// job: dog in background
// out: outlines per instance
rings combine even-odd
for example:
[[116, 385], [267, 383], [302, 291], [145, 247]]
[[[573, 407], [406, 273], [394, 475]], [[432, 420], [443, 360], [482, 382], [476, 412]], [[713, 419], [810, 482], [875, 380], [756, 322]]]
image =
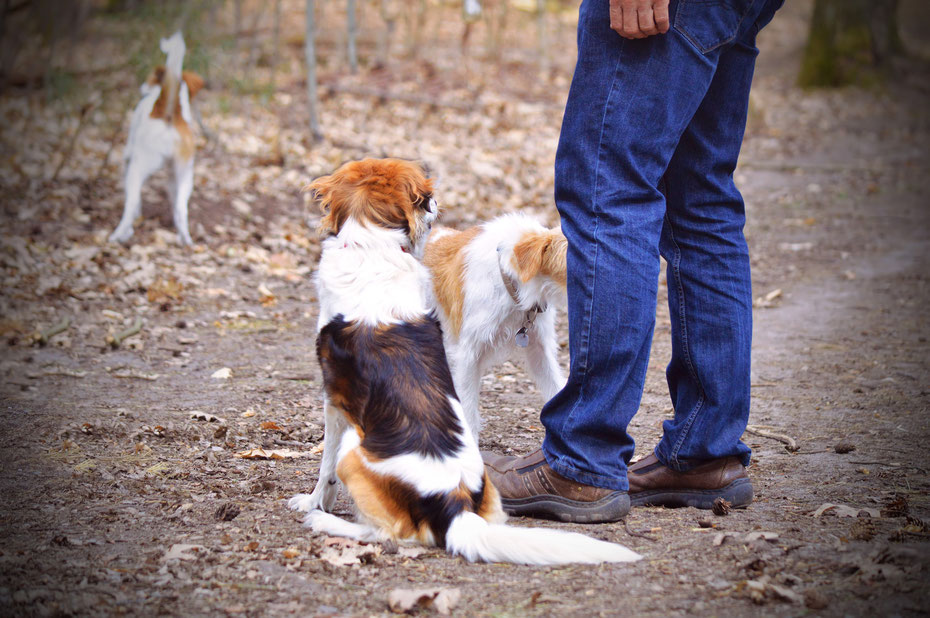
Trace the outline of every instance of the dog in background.
[[456, 389], [476, 441], [480, 430], [479, 394], [481, 376], [491, 367], [515, 355], [520, 347], [525, 352], [526, 368], [547, 401], [565, 385], [565, 377], [558, 363], [554, 304], [565, 304], [567, 240], [559, 229], [548, 229], [528, 215], [508, 214], [464, 231], [437, 229], [432, 233], [423, 258], [433, 277], [433, 295], [443, 329], [445, 346]]
[[203, 86], [203, 79], [195, 73], [181, 70], [186, 46], [182, 34], [178, 32], [168, 39], [161, 39], [160, 48], [167, 55], [166, 64], [155, 68], [140, 89], [143, 97], [133, 112], [125, 154], [125, 204], [121, 221], [108, 239], [112, 242], [126, 243], [133, 234], [133, 223], [141, 213], [141, 190], [145, 180], [168, 160], [173, 162], [174, 183], [171, 189], [174, 222], [182, 245], [192, 245], [188, 224], [188, 203], [193, 187], [194, 141], [191, 129], [192, 117], [190, 101]]
[[[623, 562], [641, 558], [626, 547], [563, 531], [507, 527], [498, 493], [485, 472], [482, 458], [457, 396], [443, 347], [441, 328], [429, 304], [430, 273], [419, 259], [438, 211], [431, 182], [417, 164], [395, 159], [367, 159], [347, 164], [309, 185], [322, 206], [321, 230], [326, 234], [316, 277], [320, 307], [316, 351], [323, 375], [325, 426], [323, 459], [314, 493], [296, 495], [288, 502], [292, 509], [308, 512], [304, 522], [316, 532], [371, 542], [389, 540], [436, 545], [472, 561], [503, 561], [528, 564]], [[337, 475], [350, 493], [358, 512], [358, 522], [349, 522], [329, 513], [338, 490]]]

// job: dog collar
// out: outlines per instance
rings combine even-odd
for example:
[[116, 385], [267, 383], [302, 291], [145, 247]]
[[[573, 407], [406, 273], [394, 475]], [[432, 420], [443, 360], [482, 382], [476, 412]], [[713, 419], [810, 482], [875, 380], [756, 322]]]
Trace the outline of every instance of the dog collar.
[[[400, 245], [400, 248], [402, 252], [410, 254], [411, 252], [410, 248], [404, 245]], [[348, 241], [344, 241], [342, 248], [349, 248], [350, 245]], [[353, 243], [352, 246], [358, 246], [357, 243]]]
[[[546, 304], [535, 303], [531, 309], [525, 311], [523, 321], [520, 328], [514, 336], [514, 341], [517, 346], [523, 348], [527, 348], [529, 341], [528, 329], [532, 327], [538, 314], [544, 312], [547, 308]], [[504, 271], [500, 259], [502, 248], [498, 246], [498, 262], [500, 275], [503, 283], [515, 305], [519, 306], [520, 304], [516, 280]]]
[[[514, 278], [504, 271], [503, 267], [500, 261], [500, 257], [502, 248], [498, 247], [498, 256], [499, 272], [505, 287], [514, 303], [519, 306], [520, 302], [517, 287], [517, 283]], [[547, 308], [547, 304], [541, 305], [537, 302], [531, 309], [526, 312], [528, 314], [533, 313], [533, 319], [530, 320], [530, 325], [535, 318], [535, 314], [545, 312]]]

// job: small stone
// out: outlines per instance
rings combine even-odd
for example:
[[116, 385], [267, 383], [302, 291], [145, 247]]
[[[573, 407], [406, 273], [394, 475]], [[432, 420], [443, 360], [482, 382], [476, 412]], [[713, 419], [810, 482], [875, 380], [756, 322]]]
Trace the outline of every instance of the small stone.
[[804, 592], [804, 604], [808, 609], [817, 610], [821, 610], [827, 608], [829, 605], [829, 599], [821, 592], [817, 590], [811, 589]]
[[845, 454], [853, 451], [856, 449], [856, 445], [854, 443], [847, 441], [841, 441], [834, 445], [834, 451], [839, 454]]
[[712, 507], [712, 511], [715, 515], [720, 516], [724, 516], [728, 515], [730, 511], [732, 506], [730, 502], [721, 497], [719, 497], [714, 500]]
[[697, 525], [701, 528], [712, 528], [716, 527], [716, 524], [708, 520], [699, 520]]

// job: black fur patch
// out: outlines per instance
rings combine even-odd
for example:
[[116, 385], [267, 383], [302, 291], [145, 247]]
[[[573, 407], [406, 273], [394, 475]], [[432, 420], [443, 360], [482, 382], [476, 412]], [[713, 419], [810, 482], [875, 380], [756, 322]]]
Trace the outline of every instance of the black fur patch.
[[432, 315], [416, 322], [374, 328], [347, 321], [340, 314], [321, 329], [317, 341], [317, 354], [323, 373], [324, 387], [332, 403], [342, 409], [363, 433], [361, 446], [374, 457], [385, 459], [407, 453], [415, 453], [440, 458], [456, 454], [463, 446], [459, 436], [464, 430], [447, 398], [456, 396], [442, 341], [441, 327]]
[[428, 525], [438, 546], [445, 547], [447, 533], [452, 521], [463, 512], [477, 513], [483, 501], [485, 493], [484, 478], [478, 491], [472, 492], [463, 491], [461, 488], [455, 491], [425, 496], [421, 496], [413, 486], [392, 478], [388, 483], [389, 493], [409, 515], [415, 527], [419, 528], [424, 523]]

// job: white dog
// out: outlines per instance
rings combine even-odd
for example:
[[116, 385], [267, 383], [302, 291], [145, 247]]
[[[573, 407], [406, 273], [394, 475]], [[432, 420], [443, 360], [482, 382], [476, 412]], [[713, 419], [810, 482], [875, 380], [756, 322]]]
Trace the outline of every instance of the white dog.
[[470, 427], [476, 440], [480, 430], [479, 393], [481, 376], [491, 367], [514, 355], [520, 347], [525, 352], [526, 368], [546, 401], [554, 396], [565, 384], [565, 377], [558, 363], [554, 304], [564, 304], [566, 280], [566, 239], [559, 229], [546, 228], [530, 216], [511, 213], [464, 231], [436, 229], [427, 244], [424, 261], [433, 274], [433, 292], [443, 328], [445, 346], [457, 393], [460, 398]]
[[[308, 513], [304, 522], [316, 532], [368, 541], [392, 540], [438, 546], [472, 561], [501, 561], [525, 564], [628, 562], [642, 557], [622, 546], [563, 531], [505, 526], [499, 493], [489, 479], [455, 391], [443, 348], [441, 329], [428, 303], [429, 272], [418, 259], [437, 211], [430, 181], [418, 165], [394, 159], [368, 159], [347, 164], [310, 185], [324, 208], [320, 227], [330, 235], [323, 243], [317, 281], [320, 308], [317, 353], [323, 375], [325, 421], [324, 452], [317, 486], [312, 494], [293, 496], [288, 505]], [[358, 511], [358, 522], [348, 522], [327, 512], [337, 492], [336, 474], [348, 490]]]
[[203, 87], [203, 80], [195, 73], [181, 70], [186, 44], [178, 31], [169, 39], [161, 39], [160, 48], [167, 56], [166, 65], [155, 68], [140, 89], [143, 97], [133, 112], [125, 154], [125, 204], [121, 221], [108, 239], [112, 242], [126, 243], [133, 234], [133, 223], [141, 213], [141, 191], [144, 181], [168, 160], [173, 161], [174, 183], [172, 188], [173, 216], [180, 242], [186, 245], [192, 244], [188, 226], [188, 202], [193, 188], [194, 142], [191, 130], [192, 117], [190, 99]]

